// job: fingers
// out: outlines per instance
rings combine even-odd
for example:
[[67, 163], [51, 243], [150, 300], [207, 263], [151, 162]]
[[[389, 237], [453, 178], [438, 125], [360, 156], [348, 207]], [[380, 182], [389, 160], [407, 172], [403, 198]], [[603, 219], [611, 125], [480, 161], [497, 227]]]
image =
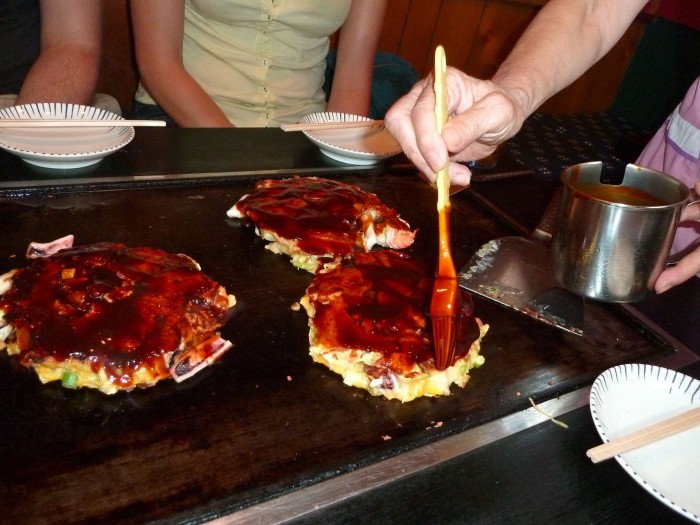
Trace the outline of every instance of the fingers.
[[435, 95], [432, 83], [431, 81], [425, 88], [417, 100], [412, 115], [412, 121], [415, 129], [417, 146], [421, 152], [423, 157], [429, 168], [433, 173], [438, 171], [444, 167], [449, 161], [448, 151], [442, 136], [438, 133], [435, 112]]
[[431, 78], [429, 77], [414, 85], [411, 91], [394, 104], [385, 115], [385, 125], [400, 145], [405, 154], [418, 169], [429, 177], [435, 178], [435, 172], [447, 162], [447, 152], [444, 142], [437, 131], [434, 113], [435, 102]]
[[[435, 116], [435, 95], [431, 75], [414, 86], [411, 91], [392, 106], [385, 116], [385, 124], [411, 162], [431, 180], [435, 181], [435, 173], [447, 163], [449, 158], [448, 149], [442, 136], [437, 131]], [[450, 111], [467, 111], [471, 105], [471, 98], [461, 96], [465, 92], [464, 83], [468, 77], [454, 68], [448, 68], [448, 102]], [[466, 166], [451, 162], [449, 171], [451, 182], [462, 185], [468, 184], [471, 174]], [[482, 158], [490, 154], [494, 147], [477, 146]], [[468, 144], [473, 141], [474, 133], [471, 132], [461, 139], [460, 144]], [[477, 157], [466, 158], [458, 148], [457, 150], [452, 150], [458, 154], [453, 160], [472, 160]], [[452, 131], [458, 135], [464, 133], [459, 125]], [[451, 120], [459, 121], [462, 117], [458, 116]]]
[[700, 245], [696, 249], [681, 259], [675, 266], [667, 268], [661, 273], [654, 286], [656, 293], [662, 293], [675, 286], [684, 282], [700, 272]]
[[685, 206], [681, 213], [680, 221], [700, 221], [700, 200], [698, 202]]
[[463, 186], [469, 186], [471, 178], [471, 172], [468, 167], [462, 164], [455, 162], [450, 162], [449, 169], [449, 175], [451, 183], [456, 185]]
[[443, 137], [449, 151], [454, 152], [453, 159], [462, 161], [477, 160], [485, 157], [492, 153], [498, 145], [515, 135], [522, 125], [514, 104], [503, 92], [494, 91], [477, 100], [469, 110], [450, 120], [443, 131]]
[[[662, 293], [700, 273], [700, 243], [696, 248], [678, 262], [675, 266], [667, 268], [661, 273], [654, 286], [656, 293]], [[700, 201], [685, 206], [681, 214], [680, 221], [700, 221]], [[696, 196], [700, 195], [700, 181], [695, 183], [694, 190]]]
[[453, 114], [444, 127], [442, 136], [438, 133], [435, 118], [435, 95], [431, 76], [417, 83], [409, 93], [395, 103], [385, 116], [385, 124], [410, 160], [431, 180], [435, 180], [435, 173], [451, 159], [450, 172], [451, 182], [462, 185], [469, 182], [471, 174], [467, 167], [456, 163], [481, 159], [493, 153], [497, 146], [514, 135], [520, 128], [524, 119], [514, 100], [494, 83], [473, 78], [451, 66], [447, 70], [449, 112]]

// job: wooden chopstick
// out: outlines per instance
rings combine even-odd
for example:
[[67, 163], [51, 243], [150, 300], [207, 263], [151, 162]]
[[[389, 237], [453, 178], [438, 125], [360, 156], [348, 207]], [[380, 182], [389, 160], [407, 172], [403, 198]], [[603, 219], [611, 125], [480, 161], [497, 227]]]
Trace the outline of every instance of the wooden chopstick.
[[637, 431], [623, 437], [589, 449], [586, 454], [595, 463], [600, 462], [671, 436], [700, 425], [700, 406]]
[[155, 120], [127, 120], [123, 119], [117, 120], [101, 120], [59, 119], [6, 119], [0, 118], [0, 127], [7, 128], [46, 127], [131, 127], [135, 126], [162, 127], [166, 125], [165, 121]]
[[281, 129], [286, 132], [295, 131], [313, 131], [322, 130], [345, 129], [362, 128], [380, 126], [384, 124], [384, 120], [369, 120], [367, 121], [339, 122], [307, 123], [287, 124], [281, 125]]

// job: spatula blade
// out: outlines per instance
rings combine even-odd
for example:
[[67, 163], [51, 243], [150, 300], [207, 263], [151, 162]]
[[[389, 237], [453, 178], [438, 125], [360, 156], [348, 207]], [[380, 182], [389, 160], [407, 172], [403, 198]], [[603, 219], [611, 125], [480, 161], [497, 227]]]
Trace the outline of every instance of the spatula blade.
[[504, 237], [490, 241], [482, 246], [461, 270], [458, 275], [460, 286], [472, 292], [529, 316], [537, 320], [577, 335], [583, 335], [584, 319], [584, 299], [559, 285], [549, 272], [549, 250], [538, 243], [519, 237]]

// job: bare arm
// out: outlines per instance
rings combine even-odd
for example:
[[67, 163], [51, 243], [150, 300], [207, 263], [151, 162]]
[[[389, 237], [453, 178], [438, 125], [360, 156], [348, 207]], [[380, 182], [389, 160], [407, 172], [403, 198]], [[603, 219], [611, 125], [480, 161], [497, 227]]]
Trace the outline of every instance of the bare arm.
[[522, 36], [511, 53], [490, 81], [471, 77], [453, 67], [448, 70], [449, 110], [454, 115], [445, 126], [441, 136], [437, 133], [433, 114], [435, 102], [430, 79], [426, 79], [392, 107], [386, 117], [387, 126], [409, 157], [420, 170], [431, 176], [451, 158], [450, 175], [454, 183], [469, 184], [470, 172], [461, 162], [486, 157], [501, 143], [515, 135], [520, 129], [525, 119], [547, 99], [574, 81], [613, 46], [648, 0], [550, 0], [541, 10]]
[[232, 127], [231, 123], [213, 100], [186, 70], [183, 63], [184, 7], [184, 0], [131, 0], [131, 10], [134, 33], [136, 57], [141, 77], [141, 81], [153, 98], [172, 119], [181, 127]]
[[25, 79], [17, 99], [17, 104], [40, 102], [63, 102], [89, 105], [92, 101], [98, 80], [101, 55], [102, 15], [102, 2], [91, 0], [42, 0], [40, 4], [41, 12], [41, 40], [40, 55], [30, 70]]
[[530, 115], [546, 100], [573, 82], [609, 51], [626, 31], [648, 0], [550, 0], [541, 10], [522, 36], [509, 56], [500, 67], [492, 80], [516, 98], [525, 115]]
[[376, 50], [383, 26], [386, 0], [353, 0], [348, 16], [340, 31], [337, 60], [329, 102], [327, 107], [329, 111], [337, 111], [366, 116], [369, 114], [373, 69]]

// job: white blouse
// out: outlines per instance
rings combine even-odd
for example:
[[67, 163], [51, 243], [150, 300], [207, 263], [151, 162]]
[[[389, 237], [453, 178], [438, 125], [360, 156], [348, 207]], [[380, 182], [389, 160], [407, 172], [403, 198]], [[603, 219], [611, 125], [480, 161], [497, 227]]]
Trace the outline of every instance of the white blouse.
[[[325, 110], [325, 95], [322, 89], [330, 36], [345, 22], [352, 0], [185, 0], [184, 46], [183, 55], [185, 68], [219, 106], [235, 126], [244, 127], [278, 126], [283, 123], [296, 122], [305, 114]], [[141, 102], [155, 103], [140, 85], [136, 98]]]

